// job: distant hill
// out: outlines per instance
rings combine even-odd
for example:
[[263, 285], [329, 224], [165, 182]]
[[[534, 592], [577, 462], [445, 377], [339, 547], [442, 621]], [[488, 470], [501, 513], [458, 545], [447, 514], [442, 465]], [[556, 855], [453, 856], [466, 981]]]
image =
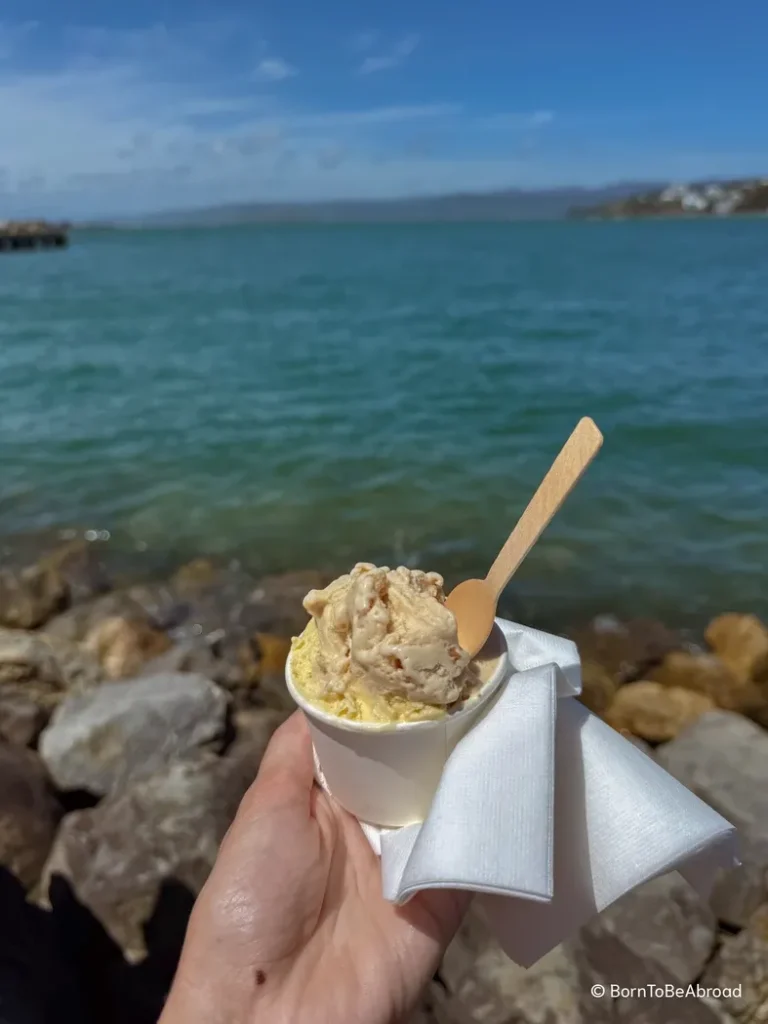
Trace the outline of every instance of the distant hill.
[[707, 181], [688, 184], [673, 184], [662, 188], [638, 190], [634, 195], [615, 198], [596, 204], [573, 206], [569, 215], [575, 218], [598, 219], [616, 219], [658, 217], [705, 217], [730, 216], [742, 214], [768, 214], [768, 178], [752, 178], [726, 181]]
[[198, 209], [177, 210], [80, 226], [125, 228], [194, 227], [210, 227], [240, 224], [277, 223], [352, 223], [547, 220], [564, 218], [574, 206], [593, 206], [614, 202], [643, 190], [658, 188], [658, 184], [636, 182], [591, 189], [574, 187], [538, 190], [511, 189], [497, 192], [452, 194], [440, 196], [378, 200], [347, 200], [293, 203], [257, 203], [229, 204]]

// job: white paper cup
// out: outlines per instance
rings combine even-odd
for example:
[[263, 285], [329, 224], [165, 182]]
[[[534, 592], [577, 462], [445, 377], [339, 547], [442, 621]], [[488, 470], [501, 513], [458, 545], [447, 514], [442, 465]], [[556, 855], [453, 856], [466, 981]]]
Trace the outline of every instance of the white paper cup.
[[338, 802], [359, 819], [378, 826], [398, 827], [422, 821], [426, 818], [446, 761], [459, 741], [490, 707], [508, 677], [510, 669], [506, 640], [502, 637], [502, 646], [498, 664], [493, 674], [464, 706], [441, 719], [385, 725], [345, 720], [323, 711], [309, 702], [296, 685], [292, 676], [290, 655], [286, 665], [286, 680], [289, 691], [307, 718], [318, 763], [328, 788]]

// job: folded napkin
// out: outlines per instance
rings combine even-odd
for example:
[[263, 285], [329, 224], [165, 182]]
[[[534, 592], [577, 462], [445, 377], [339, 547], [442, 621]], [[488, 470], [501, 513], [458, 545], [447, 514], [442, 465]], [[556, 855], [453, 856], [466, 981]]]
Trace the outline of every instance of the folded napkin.
[[[493, 706], [459, 743], [447, 761], [426, 821], [395, 830], [360, 824], [381, 862], [384, 898], [400, 905], [423, 888], [449, 888], [475, 891], [480, 897], [497, 938], [508, 956], [526, 968], [615, 900], [644, 882], [675, 868], [705, 896], [720, 869], [738, 863], [735, 828], [639, 749], [573, 699], [582, 691], [579, 653], [571, 641], [498, 618], [508, 646], [512, 671]], [[328, 789], [318, 764], [318, 782]]]

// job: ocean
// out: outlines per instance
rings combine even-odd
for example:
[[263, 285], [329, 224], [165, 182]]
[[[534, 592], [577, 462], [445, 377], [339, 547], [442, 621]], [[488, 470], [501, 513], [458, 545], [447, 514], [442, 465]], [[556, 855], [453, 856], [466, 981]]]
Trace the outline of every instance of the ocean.
[[605, 434], [604, 449], [517, 575], [510, 590], [513, 610], [536, 621], [559, 623], [603, 612], [660, 616], [672, 624], [695, 624], [722, 610], [768, 611], [768, 221], [715, 221], [231, 227], [224, 229], [76, 233], [69, 251], [0, 256], [0, 535], [13, 543], [57, 528], [109, 531], [115, 543], [168, 560], [218, 553], [263, 572], [309, 567], [345, 568], [357, 560], [411, 564], [443, 572], [451, 580], [484, 572], [569, 432], [582, 415], [592, 415]]

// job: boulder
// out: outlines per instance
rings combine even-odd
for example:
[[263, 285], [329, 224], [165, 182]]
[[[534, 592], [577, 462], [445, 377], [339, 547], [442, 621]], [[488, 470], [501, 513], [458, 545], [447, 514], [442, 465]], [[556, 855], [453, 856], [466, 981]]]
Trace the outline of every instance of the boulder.
[[742, 716], [727, 711], [714, 711], [703, 715], [676, 738], [656, 751], [657, 760], [663, 767], [735, 825], [739, 833], [743, 865], [726, 872], [717, 883], [712, 895], [712, 906], [719, 918], [731, 926], [743, 927], [753, 911], [768, 897], [768, 733]]
[[712, 654], [677, 651], [667, 655], [662, 664], [649, 674], [649, 679], [665, 686], [682, 688], [710, 697], [718, 708], [752, 714], [761, 709], [767, 698], [753, 682], [740, 680], [718, 656]]
[[192, 674], [181, 673], [161, 675], [104, 685], [82, 696], [69, 698], [60, 705], [40, 739], [40, 752], [56, 784], [62, 789], [83, 789], [96, 794], [112, 793], [134, 778], [160, 770], [172, 760], [186, 756], [222, 736], [225, 722], [227, 699], [225, 693], [208, 679]]
[[42, 567], [54, 571], [66, 586], [68, 603], [75, 604], [92, 599], [111, 590], [111, 579], [104, 560], [104, 544], [79, 537], [58, 546], [43, 557], [38, 564]]
[[226, 683], [229, 677], [229, 668], [217, 655], [215, 642], [211, 643], [204, 637], [173, 643], [169, 649], [143, 664], [140, 674], [146, 676], [168, 673], [189, 672], [203, 675], [218, 683]]
[[489, 932], [479, 903], [472, 904], [458, 933], [445, 954], [436, 979], [426, 994], [424, 1014], [441, 1024], [601, 1024], [723, 1024], [729, 1018], [694, 998], [682, 999], [619, 997], [593, 995], [593, 985], [626, 987], [681, 985], [697, 979], [713, 950], [716, 938], [716, 922], [709, 908], [681, 878], [674, 874], [652, 881], [627, 895], [526, 971], [507, 958]]
[[197, 561], [179, 571], [171, 580], [170, 587], [179, 602], [187, 602], [189, 613], [180, 634], [183, 639], [197, 626], [196, 636], [223, 629], [229, 638], [236, 639], [238, 643], [257, 632], [289, 637], [302, 630], [309, 618], [301, 603], [308, 590], [326, 585], [331, 577], [315, 571], [287, 573], [255, 579], [236, 562], [226, 566], [215, 566], [208, 562]]
[[18, 629], [32, 629], [40, 626], [65, 606], [68, 600], [68, 592], [66, 584], [55, 568], [35, 565], [17, 571], [9, 569], [0, 569], [0, 625]]
[[739, 1024], [761, 1024], [768, 1019], [768, 903], [753, 914], [746, 928], [736, 936], [726, 937], [715, 957], [706, 969], [701, 980], [701, 986], [729, 990], [722, 995], [721, 1003]]
[[113, 618], [123, 618], [132, 622], [141, 622], [151, 625], [154, 621], [145, 608], [129, 591], [119, 590], [98, 597], [70, 608], [47, 622], [45, 628], [45, 635], [72, 642], [81, 642], [103, 622]]
[[616, 937], [630, 950], [644, 961], [654, 961], [665, 969], [676, 981], [686, 984], [697, 979], [714, 950], [717, 933], [717, 921], [710, 907], [680, 875], [673, 872], [646, 883], [623, 897], [604, 911], [587, 928], [592, 934], [605, 933]]
[[6, 690], [0, 686], [0, 740], [23, 747], [30, 746], [34, 744], [48, 719], [48, 712], [29, 697], [10, 688]]
[[[601, 980], [600, 975], [585, 969], [583, 973], [572, 948], [565, 945], [558, 947], [528, 970], [523, 969], [507, 958], [489, 932], [479, 904], [473, 903], [457, 935], [447, 950], [439, 971], [440, 988], [433, 985], [429, 994], [432, 1012], [440, 1022], [481, 1022], [485, 1024], [535, 1024], [599, 1024], [612, 1018], [601, 1013], [601, 1002], [589, 994], [590, 985]], [[605, 1012], [610, 1010], [611, 1000], [605, 1000]]]
[[610, 615], [603, 615], [596, 618], [586, 626], [570, 630], [568, 634], [577, 644], [583, 661], [594, 662], [602, 666], [618, 684], [638, 679], [647, 674], [647, 670], [662, 660], [668, 652], [683, 646], [681, 637], [654, 620], [636, 619], [623, 622]]
[[273, 733], [287, 717], [287, 712], [265, 708], [258, 709], [254, 708], [236, 711], [233, 717], [233, 724], [235, 735], [234, 741], [228, 749], [223, 759], [233, 772], [239, 775], [241, 788], [244, 792], [255, 779], [264, 753]]
[[613, 700], [618, 688], [618, 684], [610, 672], [597, 662], [583, 660], [581, 668], [582, 680], [582, 691], [579, 700], [594, 713], [602, 716], [607, 710]]
[[9, 869], [28, 890], [39, 878], [53, 841], [62, 811], [52, 791], [43, 765], [35, 753], [0, 742], [0, 867]]
[[95, 915], [130, 960], [138, 961], [146, 954], [144, 925], [150, 920], [162, 886], [171, 881], [196, 894], [204, 882], [215, 859], [220, 842], [233, 817], [244, 790], [240, 774], [225, 760], [204, 752], [186, 760], [168, 764], [155, 774], [134, 782], [131, 786], [101, 802], [97, 807], [68, 814], [62, 823], [44, 872], [43, 890], [57, 874], [66, 878], [80, 901]]
[[235, 693], [236, 703], [241, 706], [253, 706], [272, 707], [288, 711], [296, 707], [285, 683], [285, 665], [291, 645], [290, 638], [257, 632], [241, 644], [238, 653], [240, 671], [232, 687]]
[[625, 730], [653, 743], [659, 743], [673, 739], [686, 726], [697, 720], [704, 713], [714, 709], [715, 705], [709, 697], [676, 687], [666, 687], [656, 682], [641, 681], [627, 684], [619, 689], [604, 717], [608, 724], [619, 731]]
[[719, 616], [710, 623], [705, 634], [705, 640], [741, 683], [768, 676], [768, 629], [756, 616], [730, 613]]
[[98, 683], [102, 676], [101, 668], [93, 657], [76, 645], [64, 640], [38, 633], [0, 628], [0, 687], [7, 693], [14, 692], [30, 699], [44, 707], [52, 707], [68, 692], [83, 693]]
[[146, 621], [131, 619], [120, 616], [105, 618], [88, 632], [83, 643], [84, 648], [95, 656], [102, 666], [107, 677], [114, 679], [128, 678], [139, 673], [147, 662], [159, 656], [171, 648], [172, 642], [167, 634], [155, 628]]

